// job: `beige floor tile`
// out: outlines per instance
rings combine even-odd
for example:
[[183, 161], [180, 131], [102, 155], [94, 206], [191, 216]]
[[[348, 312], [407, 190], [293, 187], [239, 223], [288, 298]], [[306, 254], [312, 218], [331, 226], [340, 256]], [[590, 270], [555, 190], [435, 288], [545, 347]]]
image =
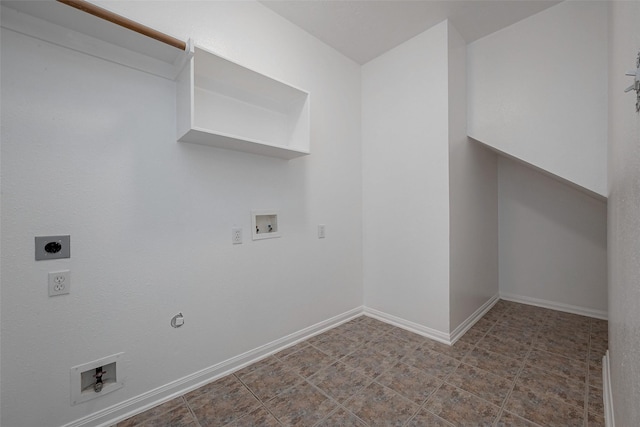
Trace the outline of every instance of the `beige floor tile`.
[[273, 366], [268, 366], [243, 375], [239, 379], [263, 402], [272, 398], [280, 393], [296, 384], [304, 380], [297, 374], [287, 369], [280, 363]]
[[318, 424], [317, 423], [316, 427], [334, 427], [338, 426], [343, 427], [367, 427], [367, 425], [353, 414], [343, 408], [339, 408]]
[[389, 334], [410, 342], [418, 346], [422, 345], [425, 341], [430, 340], [423, 336], [406, 330], [401, 328], [394, 328]]
[[212, 384], [212, 387], [204, 387], [200, 390], [207, 390], [199, 393], [199, 389], [185, 396], [188, 403], [199, 422], [203, 427], [207, 426], [224, 425], [244, 416], [259, 407], [260, 403], [254, 396], [235, 376], [231, 375], [220, 380]]
[[391, 367], [397, 362], [397, 358], [387, 356], [374, 350], [366, 348], [361, 348], [339, 360], [354, 369], [359, 373], [368, 377], [374, 379]]
[[530, 421], [543, 426], [554, 427], [582, 427], [584, 422], [584, 408], [579, 408], [565, 403], [559, 399], [550, 397], [545, 394], [537, 393], [523, 386], [516, 384], [505, 405], [504, 409]]
[[281, 424], [263, 407], [261, 406], [253, 411], [227, 425], [227, 427], [279, 427]]
[[590, 427], [605, 427], [605, 421], [604, 416], [602, 416], [598, 414], [589, 413], [588, 415], [588, 419], [587, 426]]
[[563, 356], [579, 360], [586, 360], [588, 355], [588, 338], [586, 341], [580, 337], [564, 337], [557, 335], [553, 335], [541, 332], [534, 343], [535, 348], [543, 350]]
[[458, 342], [462, 342], [476, 346], [475, 345], [479, 340], [483, 338], [486, 333], [487, 332], [482, 332], [477, 330], [469, 329], [458, 341]]
[[421, 347], [408, 355], [401, 361], [407, 364], [415, 367], [423, 371], [432, 376], [442, 379], [446, 378], [449, 375], [456, 369], [460, 362], [455, 359], [437, 352]]
[[599, 388], [592, 387], [590, 385], [588, 395], [588, 411], [595, 414], [604, 416], [604, 411], [603, 390]]
[[491, 320], [484, 317], [483, 317], [474, 324], [469, 330], [478, 332], [485, 333], [492, 327], [496, 324], [496, 320]]
[[440, 388], [425, 404], [424, 408], [438, 416], [455, 425], [491, 426], [495, 420], [499, 412], [499, 407], [494, 405], [467, 392], [447, 384], [443, 384]]
[[354, 351], [359, 347], [358, 343], [342, 335], [335, 336], [313, 342], [313, 346], [323, 352], [336, 359], [341, 358]]
[[347, 409], [371, 426], [402, 426], [412, 416], [418, 411], [419, 406], [401, 396], [390, 389], [374, 382], [356, 394], [344, 404]]
[[171, 400], [117, 424], [117, 427], [148, 427], [155, 426], [172, 425], [176, 427], [192, 427], [196, 421], [190, 412], [187, 405], [182, 397]]
[[462, 363], [447, 379], [446, 382], [475, 395], [498, 406], [501, 406], [512, 386], [512, 381], [508, 380], [476, 367]]
[[532, 346], [528, 345], [522, 344], [509, 338], [490, 334], [490, 332], [477, 343], [477, 347], [483, 348], [487, 350], [507, 356], [513, 359], [516, 359], [522, 361], [528, 354]]
[[308, 346], [281, 359], [281, 360], [285, 367], [305, 378], [307, 378], [323, 368], [329, 365], [335, 361], [335, 359], [312, 346]]
[[323, 394], [310, 384], [306, 382], [302, 382], [280, 394], [265, 403], [265, 405], [274, 416], [283, 424], [291, 426], [311, 426], [324, 418], [337, 407], [336, 403]]
[[498, 353], [495, 353], [486, 349], [480, 348], [474, 348], [463, 360], [464, 363], [481, 368], [494, 374], [513, 381], [523, 365], [523, 362]]
[[[196, 427], [197, 423], [192, 414], [186, 406], [181, 406], [159, 416], [146, 421], [136, 426], [140, 427]], [[207, 427], [209, 426], [202, 425], [202, 427]]]
[[334, 364], [321, 370], [309, 378], [309, 381], [338, 402], [341, 403], [372, 382], [372, 379], [358, 372], [354, 369], [340, 362], [335, 362]]
[[499, 322], [491, 328], [488, 334], [502, 336], [510, 339], [521, 344], [530, 345], [532, 344], [539, 330], [537, 327], [514, 327], [506, 323]]
[[168, 413], [181, 407], [187, 407], [182, 397], [173, 399], [160, 405], [125, 420], [117, 424], [118, 427], [131, 427], [138, 426], [145, 422]]
[[364, 345], [364, 347], [378, 352], [395, 359], [398, 360], [403, 357], [408, 353], [417, 348], [418, 344], [414, 341], [408, 341], [391, 334], [387, 334], [376, 337]]
[[417, 404], [421, 404], [442, 384], [442, 380], [436, 378], [419, 369], [404, 363], [399, 363], [390, 369], [377, 378], [376, 382], [389, 388], [406, 398]]
[[474, 345], [467, 343], [459, 341], [452, 345], [444, 344], [433, 340], [429, 340], [422, 345], [421, 348], [429, 349], [448, 356], [458, 360], [462, 359], [473, 349]]
[[595, 361], [589, 360], [589, 385], [595, 387], [602, 389], [603, 387], [603, 378], [602, 365], [601, 361]]
[[532, 427], [561, 426], [604, 427], [602, 396], [602, 356], [608, 346], [608, 322], [501, 300], [454, 345], [449, 346], [366, 316], [361, 316], [286, 349], [178, 398], [119, 423], [117, 427], [196, 427], [223, 426], [227, 427], [316, 425], [321, 427], [338, 426], [457, 426]]
[[533, 367], [525, 366], [515, 383], [526, 388], [532, 390], [538, 395], [545, 395], [551, 398], [555, 398], [559, 399], [565, 403], [573, 405], [579, 408], [584, 408], [586, 385], [584, 382], [578, 382], [559, 375], [555, 375]]
[[[242, 389], [235, 390], [231, 393], [227, 394], [223, 396], [217, 395], [208, 399], [208, 401], [200, 402], [200, 406], [194, 406], [190, 403], [192, 410], [202, 427], [215, 426], [222, 426], [238, 419], [260, 407], [260, 403], [243, 385]], [[203, 397], [208, 397], [208, 394], [204, 394]]]
[[608, 321], [599, 319], [592, 318], [590, 319], [591, 331], [594, 332], [599, 332], [608, 333]]
[[525, 330], [533, 331], [544, 325], [544, 318], [536, 314], [509, 313], [499, 320], [498, 322], [500, 325], [510, 327], [514, 329]]
[[446, 421], [425, 409], [422, 409], [411, 419], [407, 425], [407, 427], [454, 427], [454, 425]]
[[554, 353], [550, 353], [543, 350], [533, 349], [524, 362], [528, 365], [553, 374], [560, 375], [573, 380], [585, 383], [586, 379], [588, 366], [586, 361], [578, 360], [565, 357]]
[[496, 427], [541, 427], [533, 423], [507, 411], [503, 411], [503, 412], [496, 425]]
[[[235, 372], [235, 374], [238, 378], [242, 379], [243, 376], [260, 369], [268, 367], [280, 366], [280, 361], [277, 357], [273, 356], [268, 357], [263, 359]], [[290, 352], [296, 351], [291, 347], [288, 349], [282, 350], [285, 351], [290, 350]], [[298, 350], [304, 346], [301, 346], [297, 348]]]
[[280, 351], [274, 355], [278, 359], [282, 360], [294, 353], [298, 352], [303, 349], [307, 348], [311, 344], [309, 344], [308, 340], [304, 341]]

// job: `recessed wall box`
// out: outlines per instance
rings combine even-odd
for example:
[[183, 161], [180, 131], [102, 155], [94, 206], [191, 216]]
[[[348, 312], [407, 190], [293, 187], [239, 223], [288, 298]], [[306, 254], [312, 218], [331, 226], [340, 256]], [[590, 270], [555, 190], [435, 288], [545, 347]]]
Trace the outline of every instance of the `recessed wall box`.
[[253, 240], [256, 240], [272, 238], [281, 237], [278, 220], [278, 211], [261, 210], [259, 211], [252, 211], [252, 236]]
[[[75, 405], [104, 395], [123, 387], [124, 369], [121, 359], [124, 353], [119, 353], [95, 361], [72, 367], [70, 371], [71, 395], [71, 405]], [[96, 382], [99, 382], [99, 386], [96, 386]]]
[[35, 237], [35, 260], [59, 259], [62, 258], [70, 258], [70, 235], [59, 235], [57, 236], [45, 236]]

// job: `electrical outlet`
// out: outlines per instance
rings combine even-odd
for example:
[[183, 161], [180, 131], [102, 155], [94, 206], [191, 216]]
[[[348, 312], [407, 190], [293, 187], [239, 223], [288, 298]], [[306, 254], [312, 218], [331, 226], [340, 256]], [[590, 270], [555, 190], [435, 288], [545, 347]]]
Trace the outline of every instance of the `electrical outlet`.
[[318, 238], [325, 238], [326, 236], [326, 232], [325, 225], [323, 224], [319, 224], [318, 227]]
[[234, 227], [233, 229], [232, 227], [232, 243], [235, 244], [242, 244], [242, 228], [238, 227]]
[[70, 258], [70, 235], [60, 235], [58, 236], [43, 236], [35, 237], [35, 261], [64, 258]]
[[70, 270], [64, 270], [66, 271], [50, 272], [48, 275], [48, 282], [49, 296], [53, 296], [66, 294], [70, 293]]

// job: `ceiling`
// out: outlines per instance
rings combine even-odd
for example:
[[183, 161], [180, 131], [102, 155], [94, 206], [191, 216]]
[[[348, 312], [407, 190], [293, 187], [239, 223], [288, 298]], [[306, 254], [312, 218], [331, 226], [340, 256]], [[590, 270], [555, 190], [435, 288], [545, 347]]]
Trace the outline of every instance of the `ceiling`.
[[414, 0], [261, 0], [262, 4], [358, 63], [363, 64], [448, 18], [467, 42], [471, 42], [539, 12], [558, 3], [554, 0], [441, 0], [435, 1]]

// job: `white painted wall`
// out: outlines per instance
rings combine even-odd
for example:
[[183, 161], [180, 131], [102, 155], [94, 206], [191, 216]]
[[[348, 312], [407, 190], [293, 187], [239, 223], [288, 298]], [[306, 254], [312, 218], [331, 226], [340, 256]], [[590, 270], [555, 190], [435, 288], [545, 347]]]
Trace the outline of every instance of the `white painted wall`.
[[615, 421], [616, 426], [627, 426], [640, 425], [640, 343], [640, 288], [638, 284], [640, 272], [640, 114], [635, 113], [635, 96], [631, 93], [623, 93], [623, 89], [632, 84], [633, 78], [623, 75], [634, 67], [640, 45], [640, 2], [610, 1], [610, 60], [609, 79], [610, 83], [609, 100], [609, 201], [608, 205], [609, 223], [608, 230], [609, 258], [609, 341], [611, 376]]
[[468, 139], [466, 132], [466, 79], [466, 43], [455, 27], [448, 24], [448, 65], [449, 161], [450, 267], [450, 331], [453, 331], [498, 292], [497, 154]]
[[366, 306], [438, 331], [449, 333], [449, 243], [447, 39], [447, 23], [443, 22], [362, 66], [363, 210], [364, 301]]
[[519, 162], [499, 157], [499, 278], [501, 295], [537, 304], [554, 306], [560, 309], [568, 309], [602, 317], [607, 315], [607, 250], [606, 233], [607, 209], [606, 202], [594, 198]]
[[[58, 426], [142, 394], [358, 306], [362, 304], [362, 235], [360, 101], [360, 67], [256, 2], [114, 2], [107, 5], [115, 11], [185, 40], [190, 36], [204, 46], [272, 76], [308, 90], [312, 93], [312, 156], [287, 162], [282, 160], [175, 142], [175, 83], [2, 29], [1, 41], [2, 127], [2, 245], [2, 380], [2, 426]], [[69, 367], [122, 351], [128, 373], [124, 389], [71, 408], [69, 400]], [[70, 233], [72, 259], [34, 262], [33, 236]], [[282, 239], [250, 241], [250, 209], [279, 208]], [[47, 298], [47, 272], [68, 268], [72, 271], [71, 295]], [[244, 227], [244, 245], [231, 245], [231, 226]], [[182, 310], [186, 323], [182, 329], [170, 328], [169, 319]], [[327, 224], [327, 239], [317, 240], [317, 223]]]
[[468, 45], [469, 82], [468, 135], [483, 143], [601, 195], [606, 197], [607, 113], [607, 2], [565, 1]]

